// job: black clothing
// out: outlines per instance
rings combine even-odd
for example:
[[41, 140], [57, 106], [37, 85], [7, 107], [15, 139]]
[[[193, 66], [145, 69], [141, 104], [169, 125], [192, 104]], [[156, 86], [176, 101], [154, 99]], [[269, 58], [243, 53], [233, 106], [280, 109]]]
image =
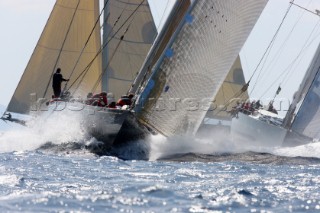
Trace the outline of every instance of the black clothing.
[[68, 80], [63, 78], [62, 74], [58, 73], [54, 73], [53, 78], [53, 80], [52, 85], [55, 97], [56, 98], [60, 97], [61, 91], [61, 85], [62, 81], [68, 81]]
[[67, 79], [65, 79], [61, 76], [63, 75], [59, 73], [54, 73], [53, 78], [52, 86], [55, 87], [61, 87], [62, 80], [63, 81], [67, 81]]
[[59, 98], [61, 94], [61, 87], [57, 86], [58, 87], [53, 87], [54, 97], [55, 98]]

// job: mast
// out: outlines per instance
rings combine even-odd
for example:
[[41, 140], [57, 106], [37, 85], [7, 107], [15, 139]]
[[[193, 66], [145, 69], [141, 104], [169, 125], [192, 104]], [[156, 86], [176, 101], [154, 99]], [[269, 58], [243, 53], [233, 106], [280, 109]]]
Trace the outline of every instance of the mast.
[[[127, 94], [142, 64], [146, 57], [157, 34], [156, 26], [155, 26], [149, 5], [147, 0], [126, 0], [120, 1], [116, 0], [105, 0], [105, 4], [108, 1], [107, 8], [104, 14], [104, 19], [106, 23], [103, 27], [103, 43], [108, 44], [103, 53], [103, 60], [102, 64], [103, 68], [102, 90], [113, 93], [117, 99], [122, 95]], [[126, 29], [128, 29], [122, 41], [120, 43], [120, 39]], [[115, 34], [123, 24], [122, 30], [120, 30], [118, 34]], [[128, 21], [124, 21], [131, 17]]]
[[[108, 61], [108, 48], [104, 48], [102, 52], [102, 70], [106, 70], [107, 69]], [[107, 24], [103, 24], [102, 42], [104, 45], [107, 41], [108, 43], [108, 33], [110, 33], [109, 25]], [[108, 80], [107, 82], [108, 77], [108, 73], [106, 72], [104, 72], [102, 77], [101, 90], [104, 91], [108, 91]], [[110, 0], [104, 0], [104, 4], [107, 4], [107, 5], [104, 12], [103, 21], [104, 19], [103, 23], [107, 23], [108, 18], [110, 13], [110, 8], [108, 2]]]

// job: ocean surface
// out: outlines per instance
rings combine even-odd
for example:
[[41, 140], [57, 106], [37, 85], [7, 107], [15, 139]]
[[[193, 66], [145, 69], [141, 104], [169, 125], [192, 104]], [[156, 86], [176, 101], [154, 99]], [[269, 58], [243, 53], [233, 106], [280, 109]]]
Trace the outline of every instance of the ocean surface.
[[[0, 121], [0, 212], [7, 212], [320, 212], [320, 142], [294, 147], [283, 147], [263, 148], [241, 145], [241, 141], [232, 142], [223, 135], [210, 135], [201, 139], [185, 137], [166, 138], [159, 136], [151, 136], [143, 141], [135, 141], [104, 156], [97, 156], [86, 149], [87, 144], [100, 143], [84, 134], [74, 119], [69, 121], [57, 118], [45, 124], [40, 122], [28, 128]], [[148, 161], [144, 158], [148, 149]]]

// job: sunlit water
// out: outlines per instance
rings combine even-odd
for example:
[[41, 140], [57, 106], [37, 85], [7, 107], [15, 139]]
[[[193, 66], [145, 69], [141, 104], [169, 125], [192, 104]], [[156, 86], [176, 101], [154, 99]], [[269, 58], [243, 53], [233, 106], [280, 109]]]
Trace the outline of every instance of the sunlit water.
[[[159, 136], [153, 136], [143, 141], [137, 141], [126, 146], [115, 150], [116, 156], [97, 156], [91, 153], [85, 148], [88, 143], [98, 143], [86, 135], [73, 117], [71, 121], [55, 118], [44, 122], [38, 122], [30, 128], [22, 128], [17, 126], [3, 127], [8, 124], [1, 123], [2, 129], [0, 136], [0, 212], [164, 212], [320, 212], [320, 143], [316, 143], [290, 148], [253, 149], [232, 143], [222, 135], [210, 136], [204, 139], [182, 138], [166, 138]], [[146, 147], [150, 148], [149, 160], [141, 160], [140, 150]]]

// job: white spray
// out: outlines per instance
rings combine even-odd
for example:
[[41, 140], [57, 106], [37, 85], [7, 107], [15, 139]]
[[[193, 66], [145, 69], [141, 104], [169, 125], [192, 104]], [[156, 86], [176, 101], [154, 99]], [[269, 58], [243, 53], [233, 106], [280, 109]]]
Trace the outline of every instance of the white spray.
[[[69, 142], [84, 142], [87, 137], [86, 133], [81, 127], [81, 120], [80, 113], [75, 113], [69, 110], [66, 110], [55, 113], [49, 114], [50, 113], [45, 113], [35, 119], [32, 120], [27, 123], [27, 127], [25, 127], [3, 123], [1, 125], [3, 128], [0, 129], [8, 129], [6, 130], [0, 134], [0, 152], [24, 151], [33, 150], [38, 148], [42, 145], [46, 143], [50, 142], [54, 144], [61, 144]], [[10, 127], [8, 128], [8, 124]]]

